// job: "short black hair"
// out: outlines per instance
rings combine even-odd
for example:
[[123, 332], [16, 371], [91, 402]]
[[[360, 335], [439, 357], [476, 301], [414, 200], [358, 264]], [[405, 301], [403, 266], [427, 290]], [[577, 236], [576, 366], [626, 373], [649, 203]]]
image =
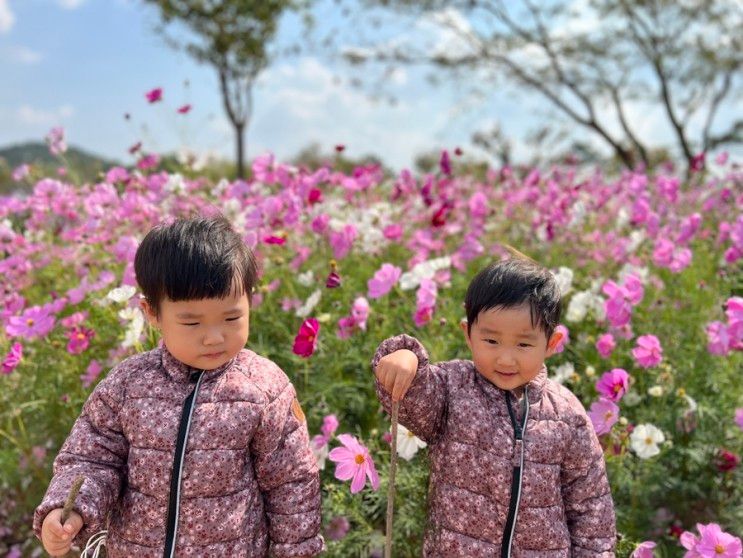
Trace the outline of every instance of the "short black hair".
[[511, 308], [520, 306], [526, 303], [530, 308], [532, 327], [541, 327], [548, 340], [559, 323], [562, 308], [560, 290], [552, 273], [535, 262], [522, 258], [513, 258], [490, 264], [478, 273], [468, 287], [465, 299], [465, 306], [468, 323], [468, 335], [481, 312], [496, 308]]
[[159, 314], [160, 303], [165, 296], [172, 301], [197, 300], [208, 298], [223, 298], [233, 293], [240, 295], [246, 293], [250, 299], [258, 278], [258, 271], [255, 258], [251, 250], [225, 217], [218, 215], [213, 217], [195, 217], [176, 220], [170, 223], [157, 225], [149, 231], [137, 249], [134, 262], [136, 278], [145, 298], [155, 314]]

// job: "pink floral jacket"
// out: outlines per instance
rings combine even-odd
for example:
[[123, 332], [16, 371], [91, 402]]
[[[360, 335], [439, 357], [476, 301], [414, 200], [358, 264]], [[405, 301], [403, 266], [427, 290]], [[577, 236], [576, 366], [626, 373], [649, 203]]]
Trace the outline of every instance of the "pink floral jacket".
[[[616, 537], [614, 510], [601, 447], [583, 406], [569, 390], [547, 378], [545, 368], [527, 387], [528, 410], [515, 418], [520, 421], [527, 416], [522, 441], [517, 440], [506, 400], [510, 397], [513, 413], [520, 405], [511, 393], [502, 391], [479, 374], [470, 360], [459, 360], [430, 364], [426, 350], [417, 340], [404, 334], [382, 342], [371, 362], [374, 368], [381, 357], [400, 349], [409, 349], [417, 355], [419, 363], [417, 374], [400, 407], [399, 422], [428, 443], [431, 463], [428, 511], [428, 526], [424, 542], [424, 557], [509, 557], [517, 558], [613, 557]], [[385, 409], [390, 410], [391, 398], [377, 381], [377, 393]], [[517, 475], [521, 488], [517, 490]]]
[[[244, 349], [233, 360], [218, 369], [203, 373], [185, 446], [175, 556], [309, 557], [319, 554], [324, 547], [321, 535], [320, 484], [316, 461], [311, 452], [306, 424], [291, 382], [273, 362]], [[35, 512], [34, 529], [38, 537], [44, 517], [53, 509], [61, 507], [75, 477], [83, 474], [85, 481], [74, 506], [85, 522], [76, 542], [82, 545], [95, 532], [107, 528], [107, 555], [111, 557], [161, 557], [163, 552], [174, 453], [184, 400], [194, 388], [191, 368], [178, 361], [164, 347], [129, 358], [113, 369], [91, 394], [54, 463], [54, 476], [43, 500]]]

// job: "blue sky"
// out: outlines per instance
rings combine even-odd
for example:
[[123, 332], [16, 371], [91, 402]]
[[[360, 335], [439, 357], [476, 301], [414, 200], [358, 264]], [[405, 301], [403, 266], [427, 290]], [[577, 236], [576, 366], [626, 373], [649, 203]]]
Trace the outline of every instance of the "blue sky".
[[[158, 21], [157, 11], [135, 0], [0, 0], [0, 146], [43, 138], [51, 126], [64, 125], [69, 143], [124, 162], [131, 162], [126, 148], [140, 140], [148, 151], [167, 152], [183, 148], [232, 157], [234, 136], [224, 115], [213, 69], [195, 64], [187, 55], [169, 48], [153, 29]], [[373, 101], [367, 92], [350, 86], [347, 81], [356, 71], [337, 59], [310, 51], [299, 57], [278, 59], [261, 77], [255, 92], [255, 111], [248, 133], [249, 157], [270, 149], [280, 158], [289, 157], [314, 141], [329, 151], [336, 143], [346, 144], [350, 156], [375, 153], [397, 169], [412, 164], [416, 154], [428, 150], [459, 145], [470, 149], [471, 132], [497, 121], [514, 140], [516, 156], [528, 157], [528, 147], [520, 140], [544, 115], [539, 101], [526, 102], [520, 91], [502, 88], [485, 102], [470, 104], [462, 111], [463, 91], [455, 84], [434, 88], [424, 78], [424, 71], [408, 68], [395, 72], [385, 87], [399, 99], [396, 105]], [[667, 137], [659, 116], [638, 109], [639, 125], [660, 141]], [[279, 44], [287, 44], [300, 30], [295, 17], [283, 20], [278, 37]], [[319, 27], [339, 23], [330, 3], [316, 13]], [[148, 105], [143, 94], [154, 87], [164, 88], [164, 102]], [[175, 109], [185, 103], [193, 104], [193, 112], [183, 117]], [[417, 32], [426, 33], [425, 24], [416, 26]], [[131, 114], [129, 122], [122, 115]]]

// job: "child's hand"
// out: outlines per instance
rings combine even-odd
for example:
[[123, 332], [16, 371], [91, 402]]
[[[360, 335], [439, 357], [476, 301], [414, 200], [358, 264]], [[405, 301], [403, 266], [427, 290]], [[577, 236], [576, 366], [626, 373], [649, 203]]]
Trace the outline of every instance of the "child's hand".
[[405, 349], [400, 349], [381, 358], [378, 363], [375, 370], [375, 375], [386, 391], [391, 394], [393, 400], [396, 401], [403, 399], [411, 384], [415, 376], [418, 365], [418, 360], [416, 356], [412, 351]]
[[41, 537], [44, 548], [51, 556], [63, 556], [69, 551], [74, 538], [83, 526], [83, 518], [77, 513], [72, 510], [63, 527], [60, 521], [62, 512], [62, 507], [51, 511], [45, 518], [42, 525]]

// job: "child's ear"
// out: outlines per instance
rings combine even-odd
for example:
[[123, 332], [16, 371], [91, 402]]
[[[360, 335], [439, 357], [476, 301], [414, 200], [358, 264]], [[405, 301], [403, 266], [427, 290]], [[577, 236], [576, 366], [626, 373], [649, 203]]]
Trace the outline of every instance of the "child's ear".
[[468, 322], [465, 318], [460, 321], [460, 328], [463, 332], [465, 337], [466, 342], [469, 348], [472, 349], [471, 341], [469, 332], [468, 331]]
[[556, 351], [556, 349], [560, 342], [563, 338], [563, 333], [556, 331], [554, 331], [547, 343], [547, 352], [546, 357], [552, 356]]
[[154, 327], [158, 326], [159, 322], [158, 318], [152, 307], [146, 299], [142, 298], [140, 301], [140, 307], [144, 314], [149, 324]]

